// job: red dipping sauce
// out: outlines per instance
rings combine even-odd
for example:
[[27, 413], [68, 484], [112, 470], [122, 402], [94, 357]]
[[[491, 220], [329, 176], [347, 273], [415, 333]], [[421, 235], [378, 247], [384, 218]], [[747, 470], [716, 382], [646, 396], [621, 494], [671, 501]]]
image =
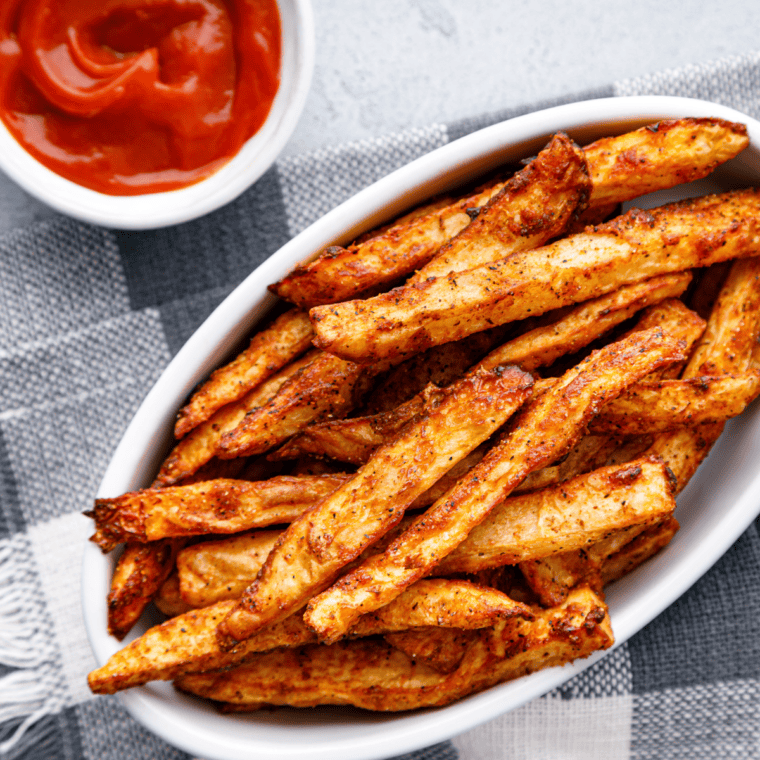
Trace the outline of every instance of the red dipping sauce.
[[0, 117], [21, 145], [45, 166], [76, 183], [110, 195], [137, 195], [185, 187], [204, 179], [225, 164], [264, 123], [278, 88], [281, 50], [280, 20], [275, 0], [0, 0]]

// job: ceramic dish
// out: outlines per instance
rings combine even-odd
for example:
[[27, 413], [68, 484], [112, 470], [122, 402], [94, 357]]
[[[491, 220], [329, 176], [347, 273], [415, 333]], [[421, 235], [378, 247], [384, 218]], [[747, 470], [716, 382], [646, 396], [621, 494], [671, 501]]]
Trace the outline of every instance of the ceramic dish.
[[[675, 98], [640, 97], [588, 101], [533, 113], [484, 129], [428, 154], [364, 190], [296, 237], [255, 271], [213, 313], [171, 363], [139, 409], [118, 448], [104, 478], [99, 496], [113, 496], [149, 484], [169, 446], [175, 413], [192, 387], [232, 352], [274, 300], [265, 287], [327, 244], [344, 242], [411, 205], [501, 163], [534, 154], [554, 131], [565, 130], [582, 145], [604, 135], [620, 133], [665, 117], [714, 116], [747, 123], [752, 146], [708, 179], [645, 199], [636, 205], [654, 205], [674, 198], [760, 183], [760, 123], [733, 110], [703, 101]], [[292, 758], [316, 760], [367, 760], [385, 758], [441, 741], [516, 708], [567, 680], [604, 655], [599, 653], [588, 660], [548, 670], [491, 689], [445, 707], [406, 714], [380, 715], [348, 708], [284, 709], [224, 717], [205, 703], [175, 692], [169, 683], [152, 684], [119, 695], [127, 710], [150, 730], [195, 756], [222, 760]], [[757, 515], [760, 505], [760, 413], [756, 405], [732, 423], [681, 497], [677, 514], [682, 526], [672, 543], [660, 554], [609, 589], [608, 600], [617, 643], [623, 643], [669, 605], [711, 567]], [[106, 596], [114, 560], [89, 544], [84, 557], [84, 618], [98, 665], [121, 646], [106, 634]]]
[[314, 25], [310, 0], [277, 0], [282, 30], [282, 53], [279, 89], [266, 120], [257, 132], [227, 164], [207, 178], [193, 185], [173, 191], [134, 196], [111, 196], [83, 187], [49, 170], [28, 153], [14, 138], [0, 121], [0, 169], [31, 195], [60, 212], [87, 222], [119, 229], [149, 229], [181, 223], [204, 215], [233, 200], [256, 181], [273, 164], [293, 132], [303, 109], [309, 89], [314, 65]]

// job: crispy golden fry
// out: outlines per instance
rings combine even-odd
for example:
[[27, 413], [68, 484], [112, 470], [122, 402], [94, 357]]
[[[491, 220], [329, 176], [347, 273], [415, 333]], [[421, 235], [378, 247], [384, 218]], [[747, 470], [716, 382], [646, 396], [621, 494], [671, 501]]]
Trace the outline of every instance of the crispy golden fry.
[[[709, 371], [713, 374], [744, 374], [750, 366], [760, 330], [760, 257], [733, 262], [708, 320], [707, 327], [684, 371], [683, 378], [690, 379]], [[657, 435], [648, 452], [663, 459], [677, 478], [679, 491], [684, 488], [723, 430], [723, 423], [708, 423], [689, 429], [683, 429]]]
[[371, 415], [392, 411], [409, 400], [431, 383], [440, 387], [448, 385], [462, 377], [466, 371], [482, 359], [487, 353], [505, 341], [511, 331], [511, 326], [505, 326], [475, 333], [461, 340], [440, 345], [415, 355], [398, 365], [378, 379], [377, 385], [367, 400], [364, 415]]
[[468, 649], [459, 667], [447, 676], [411, 659], [386, 643], [363, 639], [326, 646], [310, 646], [295, 650], [283, 650], [254, 656], [250, 662], [227, 672], [189, 674], [178, 678], [175, 685], [184, 691], [249, 710], [272, 704], [305, 707], [321, 704], [350, 704], [370, 710], [392, 711], [444, 705], [466, 695], [543, 668], [560, 665], [609, 647], [614, 641], [606, 608], [603, 602], [586, 587], [572, 592], [565, 605], [537, 613], [535, 621], [506, 621], [481, 632]]
[[156, 607], [164, 614], [168, 617], [173, 617], [188, 612], [196, 606], [186, 603], [182, 598], [180, 594], [179, 581], [179, 574], [175, 569], [161, 586], [153, 600]]
[[373, 370], [322, 352], [310, 363], [289, 379], [268, 402], [246, 414], [236, 427], [225, 432], [220, 438], [215, 454], [223, 459], [260, 454], [279, 445], [318, 418], [330, 415], [342, 416], [353, 408], [368, 388], [373, 376]]
[[[293, 647], [317, 641], [315, 634], [307, 628], [300, 615], [294, 615], [259, 632], [229, 652], [220, 650], [215, 634], [216, 625], [235, 605], [235, 601], [227, 601], [180, 615], [156, 626], [112, 656], [106, 664], [89, 675], [88, 684], [94, 693], [111, 693], [155, 680], [168, 680], [182, 673], [197, 672], [231, 666], [254, 653], [282, 647]], [[469, 629], [483, 628], [513, 618], [532, 620], [534, 616], [530, 608], [498, 591], [464, 581], [442, 580], [427, 580], [416, 584], [383, 610], [360, 619], [350, 636], [362, 637], [404, 630], [416, 626], [454, 626], [462, 624]]]
[[257, 482], [221, 479], [189, 485], [137, 491], [114, 498], [96, 500], [94, 509], [84, 513], [95, 520], [96, 532], [91, 539], [106, 553], [124, 541], [154, 541], [165, 538], [216, 533], [225, 534], [292, 521], [320, 499], [351, 479], [349, 474], [322, 476], [280, 476]]
[[123, 639], [138, 620], [145, 608], [156, 595], [173, 568], [176, 555], [181, 545], [178, 541], [165, 540], [148, 544], [128, 543], [118, 561], [112, 578], [110, 591], [107, 598], [108, 610], [108, 632], [119, 640]]
[[[493, 351], [477, 365], [487, 369], [503, 364], [515, 364], [528, 371], [550, 364], [562, 355], [579, 350], [644, 307], [668, 298], [662, 313], [656, 312], [639, 329], [660, 324], [685, 335], [691, 344], [698, 336], [689, 334], [689, 329], [698, 323], [700, 335], [705, 323], [672, 298], [683, 293], [691, 279], [690, 273], [676, 273], [625, 286], [613, 293], [575, 307], [567, 314], [551, 324], [531, 330]], [[311, 425], [270, 457], [276, 461], [308, 454], [331, 457], [340, 461], [359, 464], [364, 462], [376, 447], [393, 435], [417, 413], [424, 403], [425, 394], [421, 394], [389, 412], [371, 416], [329, 421]], [[445, 349], [452, 344], [445, 344], [430, 351]]]
[[512, 564], [585, 547], [601, 540], [611, 533], [633, 525], [658, 521], [675, 510], [674, 483], [664, 464], [655, 460], [641, 459], [632, 463], [599, 469], [543, 490], [509, 498], [494, 509], [482, 523], [473, 529], [462, 544], [439, 563], [432, 571], [437, 575], [477, 571], [506, 564]]
[[673, 516], [648, 528], [617, 552], [611, 555], [603, 562], [601, 570], [603, 583], [605, 584], [615, 581], [633, 570], [645, 561], [656, 554], [670, 542], [680, 527], [678, 522]]
[[359, 469], [355, 477], [292, 524], [267, 559], [255, 583], [249, 588], [237, 607], [219, 627], [219, 637], [226, 647], [246, 638], [264, 626], [281, 619], [302, 606], [311, 596], [331, 583], [343, 567], [399, 522], [407, 507], [457, 462], [490, 436], [527, 398], [533, 382], [530, 376], [515, 368], [510, 367], [470, 375], [447, 389], [443, 398], [407, 427], [396, 439], [377, 450], [366, 464]]
[[595, 352], [556, 381], [543, 395], [534, 396], [517, 417], [509, 435], [490, 451], [485, 458], [422, 516], [382, 554], [375, 555], [308, 603], [305, 620], [326, 641], [337, 640], [358, 616], [386, 604], [410, 584], [426, 574], [461, 543], [467, 536], [529, 473], [555, 461], [576, 444], [589, 422], [605, 402], [617, 395], [626, 387], [660, 366], [684, 358], [677, 342], [664, 336], [660, 328], [639, 332]]
[[183, 601], [195, 608], [210, 605], [220, 601], [238, 599], [254, 579], [282, 532], [276, 531], [257, 531], [257, 532], [199, 544], [184, 548], [177, 556], [179, 593]]
[[214, 458], [220, 439], [225, 432], [233, 430], [245, 417], [247, 413], [267, 403], [288, 380], [321, 354], [315, 350], [289, 365], [254, 389], [241, 399], [218, 410], [207, 420], [196, 427], [180, 441], [176, 445], [162, 465], [153, 485], [157, 487], [171, 486], [190, 477]]
[[518, 565], [528, 584], [538, 598], [540, 603], [546, 607], [554, 607], [565, 602], [571, 590], [581, 583], [586, 584], [596, 592], [600, 593], [602, 585], [599, 567], [590, 561], [584, 550], [574, 550], [555, 554], [543, 558], [523, 561]]
[[504, 260], [449, 277], [438, 278], [397, 289], [364, 301], [352, 301], [312, 309], [309, 314], [315, 326], [315, 345], [348, 360], [362, 362], [400, 356], [463, 337], [477, 331], [597, 297], [625, 285], [659, 275], [704, 266], [724, 260], [755, 255], [760, 249], [760, 192], [752, 189], [688, 200], [647, 211], [633, 209], [613, 221], [527, 253], [517, 253]]
[[247, 349], [240, 354], [230, 363], [214, 371], [210, 377], [192, 396], [189, 402], [179, 413], [175, 428], [175, 437], [181, 438], [192, 429], [213, 415], [218, 409], [241, 398], [269, 377], [295, 359], [310, 347], [313, 331], [306, 312], [298, 309], [292, 309], [279, 317], [269, 326], [255, 335]]
[[560, 133], [554, 136], [547, 147], [539, 153], [535, 159], [508, 181], [502, 190], [480, 209], [473, 221], [447, 244], [438, 249], [434, 258], [409, 279], [410, 284], [463, 271], [498, 260], [519, 251], [529, 250], [542, 245], [560, 234], [586, 205], [591, 189], [584, 153], [565, 135]]
[[732, 158], [749, 145], [749, 139], [745, 125], [714, 118], [686, 118], [674, 120], [665, 120], [619, 136], [604, 138], [584, 147], [593, 185], [590, 206], [623, 202], [648, 193], [705, 177], [719, 165]]
[[[423, 266], [438, 253], [446, 258], [433, 267], [449, 272], [449, 261], [453, 269], [470, 268], [461, 261], [472, 253], [473, 243], [470, 238], [454, 243], [450, 250], [438, 252], [441, 246], [469, 232], [472, 209], [478, 209], [478, 227], [493, 236], [493, 226], [498, 224], [504, 254], [537, 246], [560, 234], [580, 204], [584, 207], [590, 188], [585, 160], [581, 151], [564, 135], [558, 135], [530, 164], [508, 181], [406, 224], [398, 225], [360, 245], [347, 248], [329, 248], [313, 262], [300, 266], [270, 289], [281, 297], [306, 308], [316, 305], [338, 302], [354, 297], [372, 287], [391, 282]], [[486, 215], [493, 221], [485, 222]]]
[[447, 674], [451, 673], [459, 667], [468, 649], [477, 638], [477, 633], [470, 630], [462, 630], [454, 628], [437, 628], [430, 627], [413, 630], [401, 631], [387, 634], [383, 637], [387, 643], [406, 654], [410, 659], [424, 664], [434, 669], [437, 673]]
[[726, 375], [708, 377], [704, 376], [685, 380], [665, 380], [654, 383], [641, 382], [630, 388], [606, 406], [590, 426], [591, 432], [630, 435], [663, 432], [682, 427], [693, 426], [706, 422], [723, 422], [741, 413], [760, 393], [760, 372], [754, 371], [741, 376]]

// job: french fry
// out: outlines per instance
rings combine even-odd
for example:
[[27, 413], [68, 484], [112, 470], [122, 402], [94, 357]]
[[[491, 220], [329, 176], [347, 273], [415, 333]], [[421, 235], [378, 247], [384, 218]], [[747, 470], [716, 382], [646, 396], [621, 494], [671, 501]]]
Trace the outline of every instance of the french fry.
[[661, 520], [675, 509], [673, 480], [664, 465], [656, 460], [641, 459], [628, 464], [598, 469], [545, 489], [509, 498], [492, 510], [486, 519], [472, 530], [464, 541], [432, 570], [435, 574], [470, 573], [493, 567], [538, 559], [554, 554], [584, 548], [601, 540], [611, 533], [633, 525]]
[[547, 147], [531, 162], [506, 183], [505, 187], [484, 206], [470, 224], [436, 252], [435, 257], [407, 280], [411, 284], [463, 271], [498, 260], [519, 251], [526, 251], [542, 245], [561, 233], [577, 214], [586, 207], [591, 188], [584, 154], [565, 134], [554, 135]]
[[588, 428], [595, 433], [608, 433], [628, 436], [669, 431], [679, 428], [713, 422], [723, 422], [741, 413], [760, 393], [760, 372], [754, 371], [741, 375], [704, 376], [683, 380], [663, 380], [655, 383], [643, 382], [636, 384], [607, 405]]
[[[575, 307], [567, 314], [551, 324], [533, 329], [509, 341], [486, 356], [477, 366], [487, 369], [503, 364], [515, 364], [528, 371], [550, 364], [562, 355], [579, 350], [644, 307], [681, 294], [690, 283], [690, 273], [676, 273], [625, 286], [613, 293]], [[270, 457], [274, 462], [307, 454], [332, 457], [340, 461], [358, 464], [364, 462], [374, 449], [396, 432], [415, 415], [425, 402], [426, 395], [435, 392], [429, 389], [389, 412], [372, 416], [328, 421], [311, 425]], [[656, 312], [640, 329], [657, 324], [667, 325], [692, 343], [697, 337], [693, 332], [695, 325], [701, 335], [705, 324], [683, 306], [676, 307], [669, 301], [664, 313]], [[436, 348], [443, 349], [451, 343]]]
[[590, 420], [604, 403], [641, 377], [663, 365], [684, 358], [677, 342], [664, 336], [659, 328], [639, 332], [595, 352], [552, 384], [546, 392], [534, 398], [517, 417], [508, 436], [490, 451], [485, 458], [422, 516], [382, 554], [375, 555], [309, 602], [305, 618], [325, 642], [340, 638], [359, 615], [386, 604], [411, 583], [425, 575], [457, 547], [467, 536], [529, 473], [555, 461], [576, 444]]
[[526, 253], [517, 253], [501, 261], [451, 276], [403, 287], [364, 301], [353, 301], [313, 308], [309, 313], [315, 328], [317, 346], [347, 360], [367, 363], [402, 356], [488, 328], [601, 296], [625, 284], [730, 259], [756, 255], [760, 249], [760, 192], [751, 189], [683, 201], [647, 211], [634, 209], [606, 224]]
[[210, 418], [193, 429], [178, 442], [162, 464], [154, 483], [154, 487], [164, 487], [174, 485], [192, 476], [202, 467], [211, 461], [216, 453], [220, 439], [225, 432], [232, 430], [242, 421], [249, 412], [268, 402], [287, 381], [319, 356], [319, 352], [313, 351], [284, 368], [240, 399], [217, 410]]
[[243, 397], [262, 382], [294, 360], [311, 346], [313, 331], [306, 312], [298, 309], [293, 309], [278, 317], [271, 325], [254, 336], [248, 348], [228, 364], [214, 371], [210, 377], [192, 396], [187, 405], [180, 410], [175, 427], [175, 437], [181, 438], [192, 429], [213, 415], [218, 409]]
[[[270, 289], [280, 297], [304, 307], [346, 300], [380, 284], [392, 282], [426, 264], [446, 242], [466, 231], [471, 224], [470, 210], [486, 208], [494, 218], [490, 226], [497, 223], [509, 251], [526, 250], [547, 241], [561, 232], [580, 203], [584, 207], [590, 188], [585, 161], [581, 151], [565, 136], [556, 136], [540, 155], [513, 178], [504, 183], [406, 224], [396, 226], [356, 247], [330, 248], [312, 263], [298, 267]], [[445, 255], [452, 260], [462, 257], [453, 251]]]
[[460, 665], [452, 674], [444, 675], [412, 659], [384, 642], [363, 639], [326, 646], [310, 646], [256, 655], [249, 662], [230, 671], [181, 675], [174, 683], [180, 690], [232, 705], [234, 709], [256, 710], [266, 705], [314, 706], [320, 704], [349, 704], [369, 710], [406, 710], [447, 704], [468, 694], [546, 667], [557, 666], [611, 646], [614, 641], [605, 604], [586, 587], [573, 591], [564, 605], [537, 613], [535, 620], [522, 622], [507, 621], [482, 632], [468, 649]]
[[278, 476], [259, 482], [221, 479], [184, 486], [140, 490], [114, 498], [97, 499], [93, 510], [86, 512], [96, 522], [96, 532], [91, 539], [106, 553], [123, 541], [148, 542], [166, 538], [214, 533], [227, 534], [295, 520], [320, 499], [351, 479], [349, 474], [321, 476]]
[[[708, 320], [705, 332], [695, 349], [683, 373], [685, 379], [693, 378], [707, 370], [714, 374], [745, 373], [750, 366], [760, 330], [760, 258], [749, 258], [732, 264]], [[679, 492], [685, 487], [723, 430], [723, 423], [707, 423], [691, 428], [677, 430], [657, 435], [649, 450], [650, 454], [661, 458], [669, 467], [677, 479]]]
[[[264, 629], [235, 648], [226, 652], [220, 649], [215, 634], [217, 624], [235, 605], [235, 601], [227, 601], [180, 615], [152, 628], [111, 657], [105, 665], [90, 674], [88, 682], [93, 692], [101, 694], [112, 693], [156, 680], [169, 680], [182, 673], [198, 672], [231, 666], [258, 652], [316, 642], [316, 635], [304, 624], [300, 615], [294, 615]], [[351, 636], [364, 637], [404, 630], [411, 627], [464, 625], [469, 629], [476, 629], [514, 618], [533, 619], [533, 612], [526, 605], [514, 601], [501, 592], [464, 581], [434, 580], [421, 581], [383, 610], [359, 620]]]
[[619, 136], [603, 138], [584, 147], [592, 180], [591, 206], [620, 203], [648, 193], [705, 177], [719, 165], [739, 154], [749, 143], [746, 127], [742, 124], [713, 118], [684, 118], [659, 122]]
[[605, 559], [601, 568], [602, 583], [606, 584], [617, 580], [633, 570], [645, 561], [656, 554], [670, 542], [680, 527], [676, 517], [671, 517], [648, 528], [617, 552], [612, 554]]
[[451, 628], [438, 628], [428, 627], [412, 630], [395, 632], [384, 635], [385, 641], [395, 648], [405, 653], [411, 660], [423, 663], [432, 668], [438, 673], [449, 674], [455, 671], [461, 663], [467, 651], [476, 639], [477, 635], [474, 631]]
[[177, 552], [182, 545], [176, 540], [165, 540], [148, 544], [128, 543], [117, 562], [107, 600], [108, 610], [108, 632], [119, 640], [123, 640], [143, 613], [144, 609], [153, 599], [172, 570]]
[[326, 588], [346, 564], [398, 523], [407, 507], [456, 463], [491, 435], [526, 399], [532, 386], [532, 378], [516, 368], [510, 367], [472, 375], [449, 387], [441, 400], [408, 426], [394, 441], [378, 449], [353, 478], [291, 525], [267, 559], [256, 581], [247, 591], [234, 611], [228, 615], [219, 627], [219, 639], [228, 648], [251, 635], [264, 626], [282, 619], [303, 605], [313, 594]]
[[215, 454], [223, 459], [261, 454], [279, 445], [318, 418], [330, 415], [342, 415], [351, 410], [369, 387], [374, 371], [352, 362], [348, 362], [329, 354], [321, 353], [315, 359], [286, 381], [270, 400], [246, 414], [235, 427], [226, 431], [219, 439]]
[[187, 612], [194, 608], [195, 605], [190, 605], [183, 600], [180, 593], [179, 582], [179, 574], [175, 569], [163, 583], [153, 599], [155, 606], [164, 614], [168, 617], [173, 617]]

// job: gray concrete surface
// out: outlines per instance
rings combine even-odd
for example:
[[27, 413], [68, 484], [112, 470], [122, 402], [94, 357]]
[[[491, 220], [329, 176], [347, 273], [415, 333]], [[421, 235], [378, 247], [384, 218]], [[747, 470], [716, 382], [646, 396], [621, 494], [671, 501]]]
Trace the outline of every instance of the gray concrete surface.
[[[436, 122], [447, 121], [573, 93], [649, 72], [751, 51], [760, 47], [760, 3], [732, 0], [717, 3], [698, 0], [590, 0], [313, 0], [317, 49], [315, 75], [305, 111], [285, 151], [285, 156]], [[28, 223], [50, 213], [0, 175], [0, 231]]]

